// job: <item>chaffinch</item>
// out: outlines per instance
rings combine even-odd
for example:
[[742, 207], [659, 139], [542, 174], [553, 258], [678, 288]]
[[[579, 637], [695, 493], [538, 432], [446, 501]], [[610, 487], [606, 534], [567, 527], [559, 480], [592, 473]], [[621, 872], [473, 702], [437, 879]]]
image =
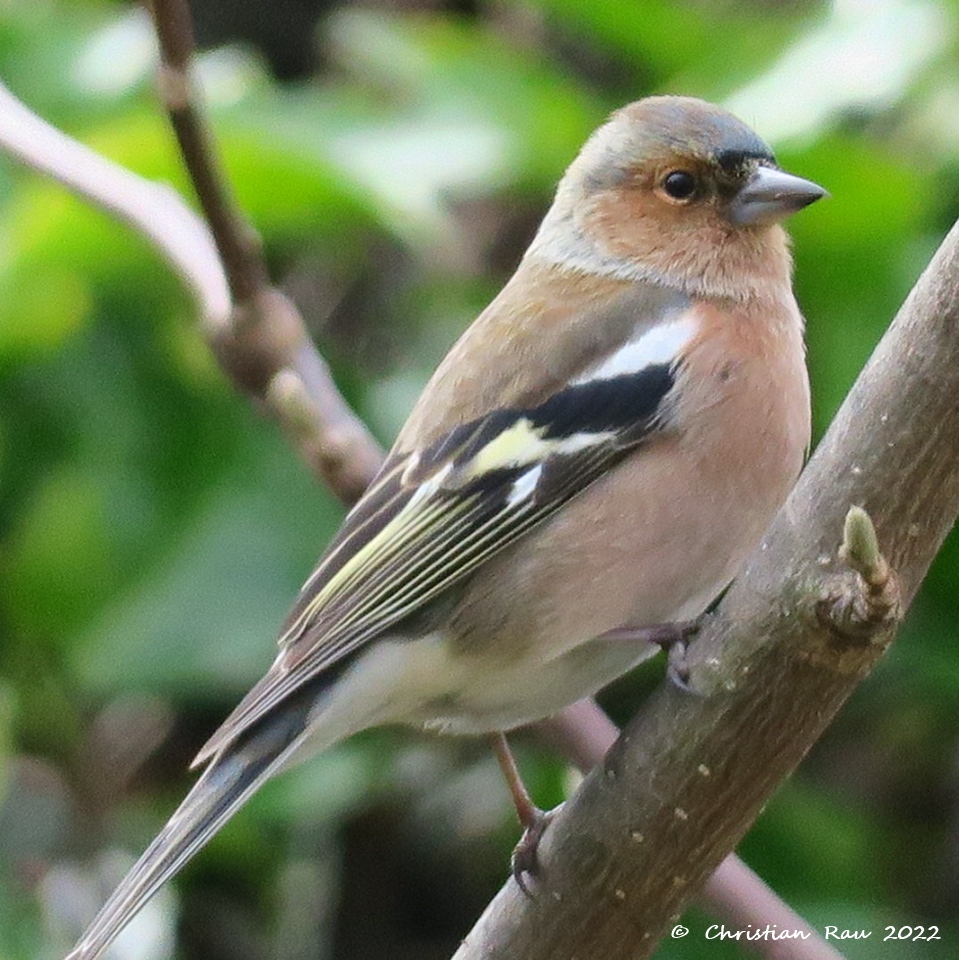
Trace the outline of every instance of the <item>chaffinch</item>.
[[792, 293], [789, 245], [779, 221], [824, 195], [822, 187], [779, 170], [768, 146], [740, 121], [718, 107], [691, 98], [653, 97], [625, 106], [593, 134], [565, 174], [536, 236], [509, 282], [446, 356], [423, 392], [377, 478], [351, 513], [305, 583], [281, 633], [278, 658], [198, 754], [204, 774], [71, 952], [70, 960], [94, 960], [154, 892], [189, 860], [264, 781], [295, 760], [370, 726], [397, 723], [463, 735], [505, 731], [546, 716], [598, 689], [657, 651], [639, 628], [694, 618], [719, 594], [757, 543], [800, 472], [811, 432], [802, 318]]

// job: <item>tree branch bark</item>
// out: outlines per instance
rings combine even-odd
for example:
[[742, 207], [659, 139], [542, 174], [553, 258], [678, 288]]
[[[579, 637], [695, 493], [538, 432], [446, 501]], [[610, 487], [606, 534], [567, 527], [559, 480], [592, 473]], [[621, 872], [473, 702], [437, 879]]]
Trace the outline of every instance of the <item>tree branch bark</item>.
[[[697, 899], [698, 905], [709, 915], [731, 925], [733, 930], [760, 929], [769, 925], [803, 934], [793, 939], [774, 941], [754, 941], [743, 945], [751, 952], [767, 960], [842, 960], [842, 955], [823, 939], [822, 935], [788, 905], [753, 871], [734, 853], [730, 853], [709, 877]], [[620, 731], [593, 699], [576, 702], [558, 715], [535, 725], [534, 730], [544, 742], [565, 758], [585, 775], [601, 766], [607, 753], [620, 735]]]
[[296, 305], [271, 284], [258, 235], [236, 205], [220, 163], [213, 136], [204, 116], [192, 72], [194, 45], [190, 12], [185, 0], [152, 0], [151, 4], [160, 52], [158, 89], [218, 251], [234, 305], [227, 322], [210, 331], [208, 340], [221, 366], [239, 389], [263, 403], [282, 427], [314, 474], [348, 505], [361, 495], [382, 463], [382, 450], [336, 389], [326, 363], [315, 348]]
[[[959, 224], [949, 234], [865, 368], [773, 526], [690, 651], [690, 674], [695, 696], [666, 684], [639, 711], [608, 755], [551, 825], [541, 846], [542, 878], [539, 896], [529, 901], [510, 882], [497, 896], [455, 956], [457, 960], [571, 960], [643, 958], [651, 954], [664, 931], [743, 836], [775, 789], [794, 769], [859, 682], [867, 676], [892, 639], [900, 604], [906, 609], [959, 511]], [[859, 546], [848, 543], [839, 557], [845, 521], [852, 505], [862, 506], [874, 522], [878, 541], [899, 582], [872, 617], [876, 585], [882, 586], [881, 566], [864, 564]]]

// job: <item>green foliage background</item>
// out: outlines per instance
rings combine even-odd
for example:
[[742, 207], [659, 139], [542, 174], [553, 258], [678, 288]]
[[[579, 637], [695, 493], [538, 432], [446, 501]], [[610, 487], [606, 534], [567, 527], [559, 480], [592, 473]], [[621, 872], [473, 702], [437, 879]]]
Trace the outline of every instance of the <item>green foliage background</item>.
[[[834, 195], [793, 221], [799, 297], [807, 316], [817, 430], [821, 432], [959, 207], [959, 6], [953, 0], [650, 2], [629, 0], [330, 4], [304, 44], [316, 57], [281, 83], [253, 45], [216, 45], [201, 62], [207, 99], [236, 195], [262, 234], [274, 274], [297, 299], [348, 397], [385, 442], [394, 433], [434, 363], [508, 275], [549, 201], [551, 188], [590, 130], [614, 107], [651, 92], [690, 93], [728, 104], [774, 143], [783, 166], [823, 183]], [[285, 609], [342, 514], [331, 497], [315, 486], [277, 431], [227, 385], [197, 334], [187, 298], [144, 242], [38, 176], [0, 160], [0, 960], [59, 957], [130, 857], [141, 850], [189, 786], [185, 763], [237, 698], [273, 659], [272, 640]], [[153, 907], [116, 957], [445, 958], [503, 878], [514, 830], [503, 787], [483, 746], [378, 731], [345, 744], [265, 789]], [[841, 945], [851, 958], [956, 957], [959, 883], [959, 557], [954, 541], [946, 545], [896, 645], [741, 845], [744, 858], [814, 924], [873, 931], [871, 939]], [[0, 77], [34, 109], [83, 141], [144, 175], [187, 187], [152, 88], [149, 22], [139, 9], [107, 0], [3, 0], [0, 4]], [[521, 760], [542, 803], [557, 803], [570, 783], [566, 770], [538, 747], [521, 742]], [[662, 958], [719, 958], [743, 955], [703, 936], [709, 919], [692, 912], [689, 938], [662, 945]], [[620, 720], [662, 673], [658, 663], [609, 690], [604, 701]], [[942, 940], [882, 942], [885, 926], [938, 928]]]

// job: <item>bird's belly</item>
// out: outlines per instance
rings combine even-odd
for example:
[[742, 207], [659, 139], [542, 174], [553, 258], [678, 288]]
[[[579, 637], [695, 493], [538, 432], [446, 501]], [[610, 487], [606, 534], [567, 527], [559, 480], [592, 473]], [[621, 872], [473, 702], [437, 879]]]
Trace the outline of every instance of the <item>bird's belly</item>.
[[[463, 658], [440, 632], [416, 639], [384, 641], [356, 666], [350, 702], [377, 702], [383, 711], [374, 721], [378, 723], [400, 723], [449, 734], [478, 734], [512, 729], [554, 714], [571, 703], [592, 694], [640, 662], [656, 654], [660, 648], [640, 640], [597, 640], [545, 663], [537, 657], [524, 657], [505, 664], [500, 658]], [[378, 696], [370, 697], [371, 687], [379, 687]]]

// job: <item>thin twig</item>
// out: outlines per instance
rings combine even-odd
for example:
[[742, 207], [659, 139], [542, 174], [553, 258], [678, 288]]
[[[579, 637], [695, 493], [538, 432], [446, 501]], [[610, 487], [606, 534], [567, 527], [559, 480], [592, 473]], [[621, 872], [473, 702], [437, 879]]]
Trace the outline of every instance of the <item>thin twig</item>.
[[206, 224], [184, 201], [176, 191], [165, 185], [149, 181], [118, 165], [68, 136], [36, 115], [0, 83], [0, 147], [28, 167], [54, 179], [83, 199], [128, 225], [154, 245], [161, 258], [171, 266], [195, 298], [207, 335], [212, 337], [227, 324], [232, 308], [230, 293], [212, 236]]
[[818, 600], [816, 614], [822, 622], [829, 622], [837, 632], [848, 637], [863, 637], [870, 643], [876, 635], [876, 627], [885, 624], [894, 624], [901, 616], [901, 600], [898, 577], [880, 550], [876, 530], [868, 513], [861, 506], [852, 506], [847, 513], [838, 558], [849, 570], [852, 576], [844, 576], [841, 571]]
[[263, 402], [284, 429], [313, 472], [345, 502], [350, 505], [364, 492], [383, 460], [382, 450], [336, 389], [327, 366], [316, 350], [295, 305], [271, 284], [258, 237], [234, 201], [201, 106], [192, 71], [194, 48], [190, 15], [185, 0], [154, 0], [152, 7], [161, 56], [158, 86], [198, 199], [209, 222], [235, 304], [228, 323], [217, 331], [210, 343], [222, 367], [240, 389]]
[[269, 283], [269, 275], [262, 257], [259, 239], [235, 202], [221, 165], [211, 129], [205, 120], [192, 72], [194, 45], [190, 12], [185, 0], [151, 0], [161, 60], [158, 78], [158, 87], [161, 99], [168, 112], [186, 166], [221, 256], [234, 300], [239, 303], [250, 300]]

